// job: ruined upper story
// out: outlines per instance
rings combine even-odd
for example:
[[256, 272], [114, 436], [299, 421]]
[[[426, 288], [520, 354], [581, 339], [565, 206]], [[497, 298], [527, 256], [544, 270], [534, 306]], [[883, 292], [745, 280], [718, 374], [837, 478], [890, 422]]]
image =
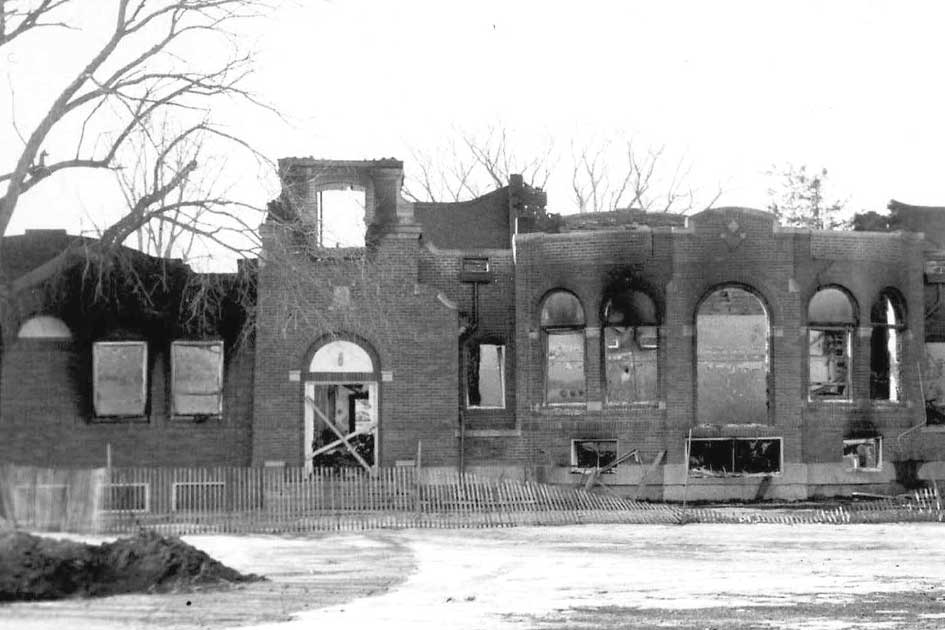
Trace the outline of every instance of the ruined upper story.
[[320, 248], [375, 246], [384, 236], [393, 233], [417, 232], [422, 235], [424, 243], [441, 250], [511, 249], [514, 234], [552, 229], [556, 222], [545, 212], [546, 196], [544, 192], [525, 183], [521, 175], [511, 175], [509, 185], [472, 200], [459, 202], [412, 202], [401, 196], [404, 174], [402, 162], [393, 158], [374, 160], [326, 160], [310, 158], [284, 158], [279, 161], [279, 174], [283, 184], [280, 197], [269, 205], [269, 220], [292, 224], [311, 246]]

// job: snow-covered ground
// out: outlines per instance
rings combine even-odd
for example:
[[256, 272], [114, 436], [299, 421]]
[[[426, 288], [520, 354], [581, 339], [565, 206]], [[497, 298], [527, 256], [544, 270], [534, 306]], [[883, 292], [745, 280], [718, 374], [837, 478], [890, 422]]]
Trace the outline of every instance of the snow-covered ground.
[[241, 589], [220, 594], [124, 596], [95, 600], [0, 606], [0, 628], [107, 627], [249, 627], [270, 630], [290, 630], [333, 627], [430, 629], [667, 627], [676, 628], [814, 628], [945, 628], [945, 527], [937, 523], [877, 525], [711, 525], [661, 526], [605, 525], [479, 530], [417, 530], [325, 535], [309, 538], [198, 536], [184, 538], [235, 569], [265, 574], [273, 580], [266, 590]]
[[[807, 628], [866, 627], [870, 620], [856, 617], [858, 600], [880, 593], [898, 594], [906, 599], [945, 588], [945, 528], [936, 524], [903, 524], [899, 525], [800, 525], [585, 526], [472, 531], [414, 531], [401, 534], [416, 557], [417, 571], [403, 584], [380, 597], [364, 598], [299, 615], [298, 619], [288, 624], [258, 626], [274, 630], [317, 627], [378, 628], [534, 628], [542, 618], [566, 620], [569, 609], [596, 608], [683, 609], [770, 607], [849, 604], [849, 619], [812, 619]], [[913, 627], [914, 619], [902, 618], [904, 625], [897, 626], [896, 611], [881, 610], [875, 627]], [[681, 615], [683, 622], [699, 614]], [[936, 619], [928, 611], [922, 619]]]

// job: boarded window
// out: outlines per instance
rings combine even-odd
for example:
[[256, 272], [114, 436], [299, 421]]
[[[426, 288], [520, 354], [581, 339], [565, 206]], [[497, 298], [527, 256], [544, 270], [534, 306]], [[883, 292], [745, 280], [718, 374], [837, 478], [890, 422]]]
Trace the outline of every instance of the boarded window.
[[[612, 463], [617, 458], [617, 440], [607, 439], [602, 440], [597, 439], [593, 440], [572, 440], [571, 457], [572, 472], [580, 472], [592, 469], [602, 468]], [[613, 472], [615, 467], [607, 471]]]
[[468, 347], [467, 364], [467, 406], [473, 408], [505, 408], [504, 394], [505, 384], [505, 346], [497, 344], [474, 343]]
[[198, 415], [218, 415], [222, 413], [223, 376], [223, 343], [219, 341], [201, 342], [177, 341], [172, 344], [173, 411], [175, 415], [193, 416]]
[[775, 474], [781, 472], [781, 438], [692, 438], [688, 444], [688, 468], [691, 476], [717, 476], [761, 474]]
[[894, 294], [884, 292], [873, 306], [871, 312], [870, 395], [871, 399], [895, 401], [901, 400], [901, 374], [904, 328], [904, 321], [902, 303]]
[[553, 331], [546, 334], [547, 373], [546, 378], [546, 401], [550, 404], [577, 403], [586, 401], [584, 362], [585, 351], [583, 332]]
[[855, 312], [852, 302], [845, 292], [837, 288], [829, 287], [820, 290], [814, 295], [808, 306], [808, 391], [810, 400], [851, 400], [850, 368], [852, 352], [852, 331], [856, 324]]
[[843, 441], [843, 457], [847, 470], [877, 470], [881, 469], [882, 461], [882, 441], [880, 437], [862, 439], [848, 439]]
[[130, 416], [144, 416], [146, 406], [146, 387], [147, 343], [140, 341], [127, 341], [125, 342], [96, 342], [93, 347], [93, 373], [94, 407], [96, 415], [101, 417]]

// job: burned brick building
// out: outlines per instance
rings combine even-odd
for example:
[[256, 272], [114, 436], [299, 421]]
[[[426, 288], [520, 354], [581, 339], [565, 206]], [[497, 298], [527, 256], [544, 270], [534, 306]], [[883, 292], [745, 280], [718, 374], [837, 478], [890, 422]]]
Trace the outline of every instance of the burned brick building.
[[[547, 213], [545, 195], [513, 176], [507, 188], [461, 203], [410, 203], [401, 196], [403, 165], [398, 160], [339, 161], [292, 158], [279, 162], [285, 188], [260, 229], [264, 248], [254, 278], [254, 337], [238, 352], [209, 333], [193, 339], [170, 327], [152, 341], [125, 329], [120, 340], [138, 365], [136, 408], [108, 408], [109, 386], [73, 366], [110, 350], [107, 331], [76, 332], [77, 323], [38, 307], [5, 319], [0, 422], [0, 458], [31, 463], [100, 465], [107, 443], [117, 465], [357, 466], [369, 469], [421, 465], [567, 484], [581, 483], [582, 473], [604, 470], [606, 485], [659, 500], [798, 498], [863, 491], [889, 492], [945, 473], [945, 373], [944, 210], [895, 205], [896, 232], [835, 232], [785, 228], [769, 213], [743, 208], [715, 208], [687, 217], [624, 212], [558, 217]], [[340, 212], [361, 242], [333, 243], [330, 226]], [[331, 196], [354, 191], [362, 204], [339, 210]]]

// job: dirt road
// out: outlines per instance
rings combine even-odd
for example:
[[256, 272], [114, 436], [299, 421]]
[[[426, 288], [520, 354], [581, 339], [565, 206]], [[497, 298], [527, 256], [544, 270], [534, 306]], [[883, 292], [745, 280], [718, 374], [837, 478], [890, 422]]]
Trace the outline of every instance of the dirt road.
[[0, 627], [35, 629], [69, 627], [102, 628], [220, 628], [244, 626], [270, 630], [294, 630], [314, 627], [439, 629], [546, 628], [785, 628], [838, 630], [848, 628], [945, 628], [945, 528], [938, 524], [865, 525], [698, 525], [678, 526], [594, 526], [438, 531], [397, 531], [297, 539], [257, 537], [189, 537], [185, 539], [236, 569], [266, 574], [273, 580], [270, 585], [209, 594], [128, 596], [103, 599], [0, 607]]

